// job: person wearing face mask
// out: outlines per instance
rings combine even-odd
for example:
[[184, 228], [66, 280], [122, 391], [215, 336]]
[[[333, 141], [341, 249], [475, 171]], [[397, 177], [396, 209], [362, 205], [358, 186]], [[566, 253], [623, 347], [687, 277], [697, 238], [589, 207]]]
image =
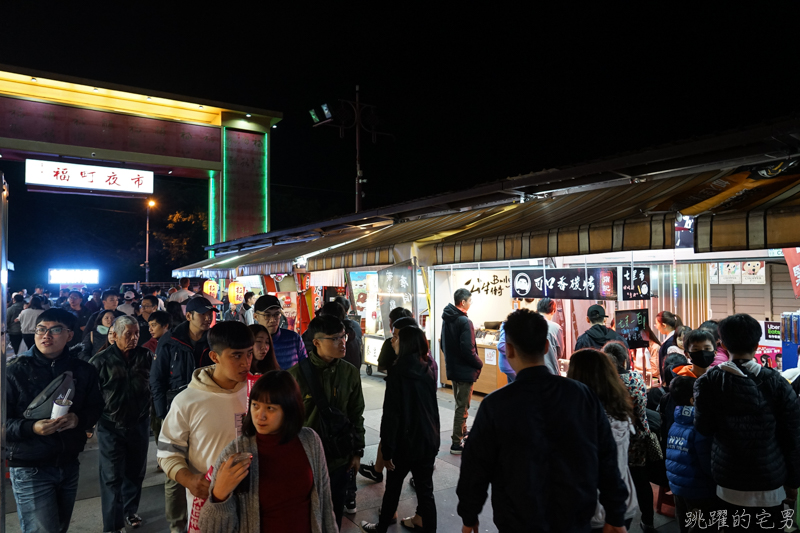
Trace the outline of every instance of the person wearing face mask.
[[678, 376], [684, 376], [698, 378], [706, 372], [714, 360], [716, 353], [716, 348], [713, 335], [709, 332], [704, 330], [694, 330], [686, 334], [683, 341], [684, 345], [685, 353], [691, 363], [686, 365], [675, 368], [674, 371]]

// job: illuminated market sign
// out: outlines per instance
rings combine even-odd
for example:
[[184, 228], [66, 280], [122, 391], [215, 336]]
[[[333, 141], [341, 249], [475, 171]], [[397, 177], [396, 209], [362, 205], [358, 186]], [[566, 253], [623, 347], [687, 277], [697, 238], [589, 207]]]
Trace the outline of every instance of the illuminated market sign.
[[48, 284], [95, 284], [99, 283], [99, 270], [95, 269], [48, 269]]
[[28, 159], [25, 168], [25, 181], [28, 186], [29, 190], [85, 194], [136, 196], [147, 196], [153, 193], [154, 172], [137, 170]]
[[595, 300], [617, 300], [617, 293], [616, 268], [555, 268], [551, 269], [522, 269], [512, 271], [512, 297], [517, 298], [541, 298]]

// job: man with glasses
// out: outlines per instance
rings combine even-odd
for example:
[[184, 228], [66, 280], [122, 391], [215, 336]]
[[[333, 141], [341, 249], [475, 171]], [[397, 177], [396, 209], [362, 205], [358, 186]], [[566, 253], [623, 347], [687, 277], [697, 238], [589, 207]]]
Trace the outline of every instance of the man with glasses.
[[[67, 343], [72, 339], [76, 318], [65, 309], [53, 308], [42, 312], [37, 318], [34, 337], [35, 345], [8, 364], [7, 373], [7, 424], [6, 428], [7, 454], [11, 484], [16, 501], [21, 532], [41, 531], [64, 532], [68, 529], [78, 488], [79, 470], [78, 454], [85, 448], [86, 432], [93, 427], [102, 413], [104, 402], [98, 383], [98, 372], [92, 365], [68, 354]], [[68, 371], [72, 372], [73, 383], [69, 398], [72, 402], [67, 414], [55, 419], [50, 419], [50, 409], [45, 414], [26, 412], [32, 402], [54, 379]]]
[[277, 361], [282, 370], [286, 370], [292, 367], [307, 356], [306, 350], [300, 335], [293, 331], [279, 327], [283, 315], [280, 300], [272, 295], [264, 295], [257, 300], [254, 307], [254, 317], [257, 323], [267, 328], [272, 338], [274, 348]]
[[151, 338], [149, 327], [149, 318], [152, 313], [158, 310], [159, 299], [152, 295], [146, 295], [141, 299], [140, 311], [140, 315], [136, 316], [140, 330], [139, 346], [143, 345], [148, 342]]
[[[365, 435], [363, 413], [365, 407], [359, 371], [352, 365], [340, 361], [346, 354], [347, 335], [343, 324], [336, 316], [326, 315], [314, 318], [310, 323], [307, 332], [311, 339], [310, 351], [307, 358], [288, 370], [298, 383], [304, 403], [305, 417], [304, 425], [313, 429], [320, 435], [326, 434], [321, 428], [320, 410], [312, 391], [317, 389], [328, 395], [327, 401], [332, 409], [336, 409], [345, 415], [352, 425], [355, 433], [355, 448], [340, 456], [332, 456], [328, 451], [328, 444], [324, 438], [322, 443], [326, 448], [326, 458], [330, 481], [331, 497], [337, 523], [341, 527], [349, 477], [351, 473], [358, 470], [363, 452]], [[305, 377], [304, 364], [309, 366], [313, 379], [317, 380], [316, 386], [312, 387]], [[349, 512], [356, 513], [355, 501]]]

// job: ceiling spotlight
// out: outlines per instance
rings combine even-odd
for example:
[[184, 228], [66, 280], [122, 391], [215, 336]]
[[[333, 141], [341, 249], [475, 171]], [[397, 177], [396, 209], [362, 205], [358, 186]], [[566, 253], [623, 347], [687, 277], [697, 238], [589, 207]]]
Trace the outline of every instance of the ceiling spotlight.
[[147, 99], [149, 102], [151, 99], [151, 97], [148, 96]]
[[94, 90], [93, 91], [97, 92], [98, 90], [98, 88], [96, 87], [92, 89]]
[[203, 106], [201, 105], [199, 105], [199, 109], [203, 109]]
[[274, 129], [277, 128], [277, 125], [272, 125], [273, 130]]
[[251, 116], [251, 114], [247, 113], [246, 116], [248, 118], [252, 117]]
[[32, 77], [31, 80], [33, 82], [37, 82], [38, 80], [34, 77]]
[[171, 174], [174, 172], [171, 170], [167, 172], [169, 173], [167, 174]]

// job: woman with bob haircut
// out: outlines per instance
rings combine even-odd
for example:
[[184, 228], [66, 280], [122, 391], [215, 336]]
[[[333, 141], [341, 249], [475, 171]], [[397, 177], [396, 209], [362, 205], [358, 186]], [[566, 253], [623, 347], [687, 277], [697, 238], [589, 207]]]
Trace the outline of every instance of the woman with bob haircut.
[[209, 497], [200, 513], [199, 528], [205, 533], [258, 533], [270, 531], [293, 533], [318, 533], [338, 531], [333, 510], [325, 455], [320, 438], [312, 429], [303, 427], [304, 410], [299, 387], [294, 379], [287, 371], [268, 371], [254, 385], [249, 397], [249, 409], [243, 423], [242, 435], [226, 447], [215, 465], [209, 491]]
[[[634, 410], [632, 398], [619, 375], [616, 367], [605, 353], [595, 349], [583, 349], [572, 353], [567, 377], [583, 383], [596, 394], [604, 408], [617, 446], [617, 454], [619, 473], [628, 491], [627, 508], [625, 515], [625, 527], [629, 528], [638, 508], [634, 483], [628, 464], [628, 452], [630, 439], [633, 429]], [[605, 522], [605, 511], [598, 500], [595, 513], [591, 521], [592, 532], [602, 532]], [[651, 525], [643, 522], [642, 529], [646, 532], [655, 531]]]

